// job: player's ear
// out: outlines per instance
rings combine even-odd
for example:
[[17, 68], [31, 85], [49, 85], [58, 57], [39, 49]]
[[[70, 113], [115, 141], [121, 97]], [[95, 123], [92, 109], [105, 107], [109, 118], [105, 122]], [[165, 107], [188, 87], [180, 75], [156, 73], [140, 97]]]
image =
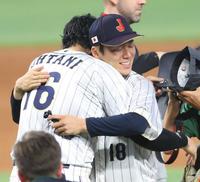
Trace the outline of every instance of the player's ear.
[[99, 59], [99, 52], [96, 46], [92, 46], [91, 50], [92, 56], [98, 59]]
[[58, 168], [57, 173], [56, 172], [57, 177], [61, 178], [62, 176], [62, 172], [63, 166], [61, 162]]

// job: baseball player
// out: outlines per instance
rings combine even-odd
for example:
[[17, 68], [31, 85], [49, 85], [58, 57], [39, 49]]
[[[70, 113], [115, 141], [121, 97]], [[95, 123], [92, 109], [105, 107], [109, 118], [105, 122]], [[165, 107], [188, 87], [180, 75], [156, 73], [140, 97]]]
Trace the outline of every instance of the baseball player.
[[[90, 28], [90, 36], [92, 44], [92, 53], [94, 57], [99, 58], [110, 64], [118, 70], [126, 79], [133, 90], [131, 101], [130, 111], [133, 111], [143, 116], [152, 124], [151, 127], [159, 131], [162, 126], [159, 113], [156, 102], [154, 89], [151, 83], [147, 80], [133, 72], [131, 72], [134, 54], [134, 43], [127, 36], [127, 40], [121, 44], [118, 43], [122, 35], [119, 34], [117, 40], [114, 39], [113, 42], [106, 41], [106, 37], [112, 37], [117, 32], [129, 31], [130, 26], [123, 21], [119, 16], [115, 15], [115, 17], [109, 21], [109, 14], [97, 20]], [[99, 151], [102, 151], [105, 146], [105, 158], [100, 157], [100, 152], [95, 156], [95, 162], [96, 176], [105, 176], [106, 181], [112, 182], [113, 181], [157, 181], [157, 165], [154, 154], [153, 156], [151, 151], [149, 151], [138, 146], [128, 139], [123, 137], [106, 137], [104, 145], [99, 144], [98, 152]], [[105, 173], [101, 173], [103, 164], [105, 167]], [[150, 140], [155, 139], [152, 132], [152, 136], [150, 133]], [[93, 41], [94, 37], [97, 37], [98, 41]], [[150, 168], [151, 161], [153, 161]], [[110, 31], [110, 34], [106, 33]]]
[[[159, 113], [156, 102], [154, 89], [152, 85], [149, 81], [145, 79], [141, 76], [131, 71], [132, 66], [133, 62], [134, 52], [134, 43], [127, 36], [127, 40], [122, 44], [118, 44], [117, 41], [112, 44], [103, 41], [100, 36], [106, 37], [105, 33], [102, 36], [100, 33], [107, 32], [104, 27], [109, 28], [113, 35], [116, 29], [111, 29], [109, 25], [112, 22], [106, 22], [106, 16], [102, 18], [102, 27], [95, 23], [91, 26], [90, 31], [90, 36], [92, 44], [92, 50], [93, 56], [97, 57], [112, 65], [114, 67], [124, 76], [134, 92], [131, 99], [130, 111], [133, 111], [145, 117], [154, 129], [159, 131], [162, 126]], [[128, 139], [123, 137], [105, 137], [105, 146], [106, 150], [105, 155], [105, 161], [106, 171], [105, 175], [106, 181], [134, 181], [157, 181], [157, 165], [156, 160], [154, 155], [152, 155], [153, 152], [142, 148], [138, 146]], [[118, 25], [118, 31], [126, 31], [125, 30], [131, 27], [127, 24], [123, 23], [117, 15], [116, 18], [116, 22], [114, 23]], [[97, 171], [96, 175], [103, 175], [99, 172], [101, 171], [100, 166], [102, 166], [102, 159], [97, 157], [99, 156], [98, 153], [95, 157], [95, 161], [98, 161], [95, 167], [98, 171]], [[99, 38], [99, 42], [94, 42], [92, 39], [96, 36]], [[149, 140], [157, 138], [151, 132]], [[103, 146], [100, 146], [99, 152]], [[122, 37], [119, 35], [118, 40]], [[155, 171], [150, 168], [153, 167]], [[149, 165], [151, 162], [151, 167]]]
[[[138, 23], [140, 22], [141, 17], [143, 9], [147, 2], [146, 0], [128, 0], [124, 1], [118, 0], [103, 0], [104, 10], [104, 15], [107, 14], [113, 14], [113, 13], [122, 15], [125, 17], [129, 24]], [[159, 59], [162, 55], [164, 53], [160, 52], [156, 52], [152, 50], [153, 51], [143, 54], [139, 54], [139, 52], [137, 48], [136, 47], [136, 52], [132, 66], [132, 70], [140, 74], [142, 74], [154, 68], [159, 65]], [[159, 170], [158, 176], [163, 179], [167, 177], [166, 171], [163, 164], [157, 163], [160, 165]], [[153, 76], [148, 76], [147, 78], [151, 80], [153, 83], [160, 82], [164, 79]], [[158, 97], [161, 93], [161, 90], [156, 88], [156, 94]]]
[[[45, 110], [50, 109], [55, 113], [66, 114], [66, 113], [83, 117], [94, 116], [100, 116], [113, 115], [127, 112], [130, 104], [130, 100], [132, 93], [128, 85], [120, 74], [111, 66], [106, 63], [92, 57], [85, 53], [89, 51], [87, 47], [89, 37], [83, 36], [81, 40], [78, 39], [81, 34], [88, 35], [88, 28], [94, 19], [94, 18], [88, 15], [74, 18], [66, 25], [63, 40], [63, 42], [66, 47], [66, 49], [61, 50], [44, 54], [33, 60], [29, 68], [34, 68], [38, 66], [43, 66], [45, 70], [49, 72], [50, 77], [47, 83], [25, 94], [23, 97], [21, 105], [19, 128], [18, 130], [17, 141], [19, 141], [24, 133], [30, 130], [44, 130], [54, 134], [54, 131], [47, 120], [42, 118]], [[64, 138], [55, 134], [55, 136], [61, 147], [62, 153], [62, 162], [64, 166], [64, 172], [67, 180], [72, 181], [89, 181], [89, 177], [91, 170], [94, 153], [94, 149], [88, 136], [79, 136], [71, 138]], [[10, 181], [17, 181], [16, 166], [14, 166], [11, 176]], [[133, 39], [137, 34], [133, 31], [129, 32], [130, 39]], [[77, 24], [81, 28], [72, 34], [71, 34]], [[155, 137], [159, 135], [159, 131], [155, 131]]]

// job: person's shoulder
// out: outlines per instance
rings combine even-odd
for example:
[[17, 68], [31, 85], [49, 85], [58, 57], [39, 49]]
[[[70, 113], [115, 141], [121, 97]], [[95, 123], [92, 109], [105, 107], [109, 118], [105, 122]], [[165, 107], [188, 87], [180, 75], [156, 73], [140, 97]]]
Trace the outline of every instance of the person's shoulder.
[[33, 62], [38, 59], [43, 58], [50, 55], [55, 54], [63, 54], [64, 53], [64, 49], [60, 49], [62, 50], [57, 50], [53, 51], [45, 52], [37, 56], [33, 59]]
[[89, 58], [93, 61], [94, 61], [93, 64], [89, 64], [89, 69], [86, 70], [90, 73], [88, 74], [94, 77], [92, 78], [103, 80], [107, 82], [108, 83], [109, 81], [114, 82], [119, 82], [119, 84], [127, 84], [122, 76], [114, 67], [107, 63], [101, 60], [97, 59], [93, 57]]
[[58, 55], [68, 56], [70, 55], [79, 57], [77, 56], [84, 56], [82, 57], [86, 56], [90, 56], [84, 52], [77, 51], [73, 51], [69, 49], [58, 49], [60, 50], [56, 50], [43, 53], [35, 58], [36, 59], [40, 57], [54, 55]]
[[139, 74], [134, 71], [130, 71], [132, 72], [130, 73], [128, 78], [131, 79], [143, 80], [148, 82], [149, 80], [142, 75]]
[[113, 66], [99, 59], [95, 58], [93, 58], [95, 61], [95, 66], [101, 71], [107, 71], [105, 72], [110, 71], [112, 74], [112, 72], [120, 74]]
[[139, 74], [133, 71], [131, 71], [131, 74], [130, 72], [128, 79], [127, 77], [127, 81], [135, 85], [135, 84], [140, 83], [147, 84], [153, 86], [153, 84], [150, 80], [146, 78], [142, 75]]

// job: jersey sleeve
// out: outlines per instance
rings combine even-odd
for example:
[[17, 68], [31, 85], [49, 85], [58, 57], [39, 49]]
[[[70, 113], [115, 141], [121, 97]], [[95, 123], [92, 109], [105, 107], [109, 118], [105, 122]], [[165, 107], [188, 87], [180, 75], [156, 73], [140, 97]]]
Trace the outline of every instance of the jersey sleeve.
[[158, 137], [162, 130], [162, 123], [157, 103], [155, 95], [155, 91], [152, 82], [139, 75], [135, 73], [132, 73], [128, 79], [129, 80], [127, 80], [130, 85], [132, 85], [132, 93], [133, 93], [131, 101], [130, 110], [139, 114], [144, 117], [147, 121], [149, 125], [149, 126], [146, 130], [143, 135], [146, 139], [152, 140]]

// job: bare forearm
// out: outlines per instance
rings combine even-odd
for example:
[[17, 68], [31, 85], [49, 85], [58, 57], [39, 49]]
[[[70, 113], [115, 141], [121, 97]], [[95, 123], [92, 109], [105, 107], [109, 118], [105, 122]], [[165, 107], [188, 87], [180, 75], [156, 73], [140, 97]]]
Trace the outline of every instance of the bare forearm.
[[13, 92], [13, 97], [17, 100], [21, 100], [25, 92], [21, 89], [16, 86], [15, 85]]

